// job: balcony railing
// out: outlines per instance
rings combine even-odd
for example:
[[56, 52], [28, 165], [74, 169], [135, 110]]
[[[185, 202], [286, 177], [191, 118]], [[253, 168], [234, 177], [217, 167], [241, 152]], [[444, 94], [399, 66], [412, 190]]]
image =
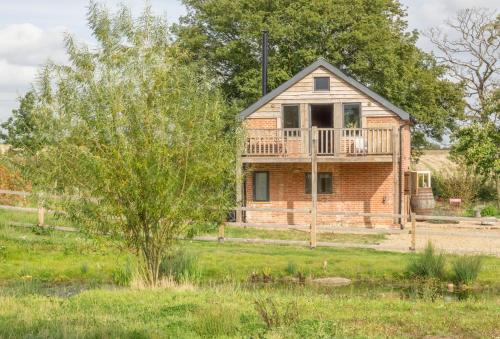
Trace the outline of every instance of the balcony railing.
[[316, 141], [316, 155], [321, 156], [346, 157], [351, 156], [384, 155], [391, 155], [393, 152], [393, 129], [389, 128], [314, 128], [310, 129], [304, 128], [296, 129], [246, 129], [245, 142], [243, 153], [244, 156], [271, 157], [275, 156], [288, 157], [309, 157], [312, 153], [313, 137]]

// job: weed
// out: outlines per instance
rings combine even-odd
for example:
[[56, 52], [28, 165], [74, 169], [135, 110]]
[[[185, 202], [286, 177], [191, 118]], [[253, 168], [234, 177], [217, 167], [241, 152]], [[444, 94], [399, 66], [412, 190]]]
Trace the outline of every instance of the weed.
[[412, 258], [407, 267], [407, 275], [413, 278], [417, 277], [442, 279], [445, 275], [445, 259], [444, 255], [440, 253], [438, 254], [430, 241], [427, 245], [422, 253]]
[[481, 256], [461, 256], [454, 261], [452, 265], [453, 277], [453, 281], [457, 284], [469, 284], [473, 283], [476, 279], [481, 269]]
[[265, 324], [268, 330], [270, 329], [282, 326], [286, 326], [291, 325], [297, 321], [299, 317], [299, 312], [297, 302], [293, 301], [285, 304], [286, 305], [280, 305], [276, 302], [270, 297], [266, 298], [262, 298], [255, 300], [254, 304], [257, 312]]
[[83, 263], [80, 267], [80, 272], [85, 275], [86, 274], [88, 273], [89, 269], [89, 268], [87, 263]]
[[289, 261], [285, 270], [289, 275], [294, 276], [297, 274], [298, 270], [298, 268], [295, 262]]
[[52, 234], [54, 229], [52, 228], [54, 227], [49, 227], [37, 225], [34, 225], [31, 229], [34, 234], [43, 236], [47, 236]]
[[113, 283], [119, 286], [129, 286], [132, 280], [134, 271], [134, 268], [130, 259], [126, 261], [124, 265], [119, 267], [112, 271], [112, 277]]

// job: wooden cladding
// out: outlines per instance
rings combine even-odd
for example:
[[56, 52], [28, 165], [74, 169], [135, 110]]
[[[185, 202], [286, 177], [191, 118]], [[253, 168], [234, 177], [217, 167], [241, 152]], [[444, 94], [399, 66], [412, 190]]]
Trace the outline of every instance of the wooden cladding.
[[313, 136], [317, 140], [315, 153], [319, 156], [337, 156], [341, 157], [350, 156], [383, 155], [389, 155], [393, 154], [393, 141], [395, 130], [391, 128], [319, 128], [315, 129], [299, 128], [292, 129], [247, 129], [243, 154], [245, 156], [270, 156], [293, 157], [310, 157], [312, 153], [311, 145]]

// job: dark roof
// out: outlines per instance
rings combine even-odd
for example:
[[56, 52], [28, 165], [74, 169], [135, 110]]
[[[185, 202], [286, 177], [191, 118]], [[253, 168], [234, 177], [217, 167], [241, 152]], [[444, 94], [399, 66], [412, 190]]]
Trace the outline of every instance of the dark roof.
[[239, 119], [244, 119], [261, 107], [289, 88], [310, 73], [319, 67], [325, 68], [338, 77], [351, 85], [399, 116], [402, 120], [410, 120], [410, 114], [396, 106], [386, 99], [351, 77], [347, 75], [339, 69], [329, 63], [325, 59], [321, 58], [303, 69], [290, 79], [279, 86], [261, 98], [256, 102], [244, 110], [239, 115]]

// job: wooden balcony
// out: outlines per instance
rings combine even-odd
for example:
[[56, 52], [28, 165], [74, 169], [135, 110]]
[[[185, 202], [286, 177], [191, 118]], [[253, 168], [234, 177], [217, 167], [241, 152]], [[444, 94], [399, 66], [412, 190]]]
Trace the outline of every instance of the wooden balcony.
[[[397, 147], [397, 129], [387, 128], [314, 128], [284, 129], [247, 129], [244, 139], [244, 145], [242, 155], [243, 162], [309, 162], [314, 150], [318, 162], [392, 162], [394, 153]], [[316, 145], [313, 150], [313, 144]]]

